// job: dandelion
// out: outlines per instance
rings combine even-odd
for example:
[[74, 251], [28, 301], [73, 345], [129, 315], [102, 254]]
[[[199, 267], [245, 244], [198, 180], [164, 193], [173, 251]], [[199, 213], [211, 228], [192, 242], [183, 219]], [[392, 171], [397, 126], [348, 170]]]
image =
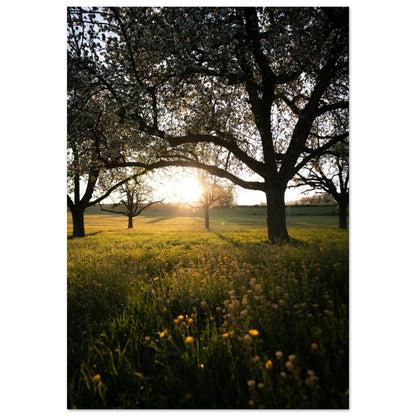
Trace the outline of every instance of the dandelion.
[[259, 331], [255, 329], [250, 329], [249, 331], [249, 335], [253, 336], [251, 337], [255, 337], [259, 336]]
[[168, 331], [166, 328], [163, 332], [159, 333], [159, 337], [162, 338], [163, 338], [167, 335]]
[[250, 389], [255, 387], [255, 380], [248, 380], [247, 382], [248, 386]]
[[187, 338], [186, 336], [185, 343], [189, 345], [193, 344], [195, 340], [194, 339], [192, 336], [188, 336]]
[[221, 337], [225, 339], [229, 338], [229, 334], [228, 333], [224, 333], [220, 336], [223, 336]]
[[317, 350], [318, 348], [318, 344], [314, 342], [311, 344], [311, 349], [313, 350]]
[[263, 389], [265, 385], [263, 385], [265, 384], [261, 382], [260, 384], [259, 382], [257, 387], [261, 390]]
[[194, 322], [193, 318], [189, 318], [187, 322], [189, 323], [187, 324], [192, 324]]
[[285, 366], [286, 366], [288, 370], [292, 370], [293, 368], [294, 367], [292, 362], [290, 361], [286, 361]]
[[273, 365], [272, 361], [271, 360], [267, 360], [269, 361], [266, 361], [265, 366], [266, 369], [268, 370], [272, 369]]
[[146, 336], [145, 339], [146, 341], [150, 341], [150, 336]]
[[92, 382], [94, 383], [98, 383], [101, 379], [100, 374], [97, 374], [92, 377]]
[[275, 354], [277, 359], [279, 360], [283, 357], [283, 353], [281, 351], [277, 351]]

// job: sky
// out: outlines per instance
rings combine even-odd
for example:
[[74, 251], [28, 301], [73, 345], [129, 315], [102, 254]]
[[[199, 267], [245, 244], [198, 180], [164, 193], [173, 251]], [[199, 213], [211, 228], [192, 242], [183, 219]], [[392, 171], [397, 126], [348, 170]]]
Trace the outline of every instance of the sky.
[[[153, 199], [156, 200], [162, 199], [166, 202], [180, 203], [181, 202], [194, 203], [198, 202], [201, 192], [198, 180], [196, 169], [178, 169], [172, 168], [171, 174], [155, 173], [149, 178], [149, 183], [154, 189], [154, 194]], [[265, 203], [266, 199], [265, 193], [261, 191], [248, 190], [235, 185], [234, 190], [236, 205], [255, 205]], [[292, 202], [306, 195], [301, 195], [300, 189], [287, 189], [285, 196], [285, 202]], [[112, 195], [102, 202], [107, 203], [116, 202], [118, 196], [116, 190]], [[85, 186], [80, 189], [83, 191]]]

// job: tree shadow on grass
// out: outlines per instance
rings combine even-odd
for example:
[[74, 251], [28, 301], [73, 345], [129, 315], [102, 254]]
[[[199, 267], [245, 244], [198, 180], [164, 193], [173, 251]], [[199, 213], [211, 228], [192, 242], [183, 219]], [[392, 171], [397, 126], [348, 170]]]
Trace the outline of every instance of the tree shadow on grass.
[[229, 243], [235, 247], [241, 247], [241, 246], [243, 243], [239, 241], [237, 241], [229, 237], [224, 236], [224, 234], [218, 232], [212, 231], [214, 230], [209, 230], [211, 233], [215, 235], [220, 239]]
[[[101, 233], [104, 231], [99, 231], [91, 233], [87, 233], [86, 232], [85, 237], [93, 236]], [[70, 240], [78, 238], [84, 238], [82, 237], [75, 237], [72, 235], [67, 235], [67, 240]]]
[[305, 247], [311, 244], [310, 243], [290, 236], [288, 241], [281, 241], [273, 242], [267, 239], [262, 240], [257, 242], [246, 242], [225, 236], [224, 234], [211, 230], [209, 231], [220, 239], [229, 243], [235, 247], [241, 247], [245, 245], [256, 246], [271, 245], [280, 246], [287, 245], [291, 245], [301, 247]]
[[168, 217], [159, 217], [147, 222], [147, 224], [151, 224], [160, 222], [165, 221], [170, 218]]

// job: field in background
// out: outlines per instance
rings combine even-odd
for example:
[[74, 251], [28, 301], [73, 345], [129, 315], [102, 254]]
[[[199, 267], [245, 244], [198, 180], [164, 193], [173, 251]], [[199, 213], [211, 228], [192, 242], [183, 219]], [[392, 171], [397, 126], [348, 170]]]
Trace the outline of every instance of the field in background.
[[127, 231], [127, 218], [91, 210], [86, 217], [86, 238], [68, 239], [68, 408], [347, 408], [349, 401], [349, 334], [348, 233], [337, 228], [338, 216], [325, 214], [331, 207], [288, 209], [289, 234], [297, 243], [274, 245], [267, 241], [264, 206], [211, 210], [211, 232], [205, 230], [201, 212], [173, 212], [162, 208], [146, 211], [134, 221], [134, 229]]
[[[128, 232], [141, 231], [145, 232], [184, 231], [204, 231], [204, 219], [202, 209], [182, 208], [184, 209], [160, 206], [147, 209], [139, 216], [134, 219], [134, 229]], [[216, 231], [260, 229], [266, 229], [266, 206], [241, 206], [229, 208], [215, 208], [210, 210], [210, 227]], [[303, 206], [288, 206], [286, 210], [288, 227], [304, 228], [309, 227], [338, 227], [338, 218], [335, 206], [317, 206], [313, 207]], [[86, 234], [108, 230], [127, 230], [127, 216], [106, 213], [96, 206], [86, 210], [85, 222]], [[68, 235], [72, 235], [72, 221], [71, 216], [68, 212]]]

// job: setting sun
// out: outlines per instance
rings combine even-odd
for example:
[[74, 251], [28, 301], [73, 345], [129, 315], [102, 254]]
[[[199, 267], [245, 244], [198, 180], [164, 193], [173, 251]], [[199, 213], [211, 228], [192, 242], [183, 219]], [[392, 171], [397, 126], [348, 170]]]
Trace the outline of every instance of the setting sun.
[[196, 173], [178, 172], [165, 178], [161, 184], [159, 189], [166, 197], [165, 201], [168, 202], [184, 203], [195, 204], [200, 198], [201, 194], [201, 190], [197, 175]]
[[173, 191], [177, 198], [178, 202], [189, 203], [194, 203], [198, 201], [200, 197], [200, 192], [201, 192], [199, 183], [197, 177], [184, 174], [181, 176], [176, 177], [173, 186]]

